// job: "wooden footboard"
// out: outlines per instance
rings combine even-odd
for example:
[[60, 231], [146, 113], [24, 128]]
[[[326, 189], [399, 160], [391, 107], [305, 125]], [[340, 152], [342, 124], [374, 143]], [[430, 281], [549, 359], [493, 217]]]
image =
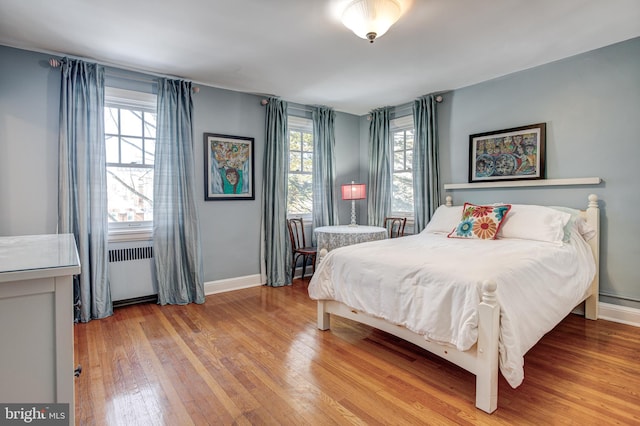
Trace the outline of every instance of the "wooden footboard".
[[488, 413], [495, 411], [497, 407], [498, 375], [498, 344], [500, 308], [497, 302], [496, 293], [496, 284], [488, 281], [483, 284], [483, 291], [482, 300], [478, 309], [478, 342], [469, 351], [460, 351], [453, 347], [425, 340], [424, 337], [398, 325], [393, 324], [382, 319], [351, 308], [339, 302], [331, 300], [318, 300], [317, 305], [317, 313], [318, 327], [321, 331], [330, 329], [330, 315], [335, 315], [364, 324], [386, 332], [416, 345], [476, 375], [476, 407]]

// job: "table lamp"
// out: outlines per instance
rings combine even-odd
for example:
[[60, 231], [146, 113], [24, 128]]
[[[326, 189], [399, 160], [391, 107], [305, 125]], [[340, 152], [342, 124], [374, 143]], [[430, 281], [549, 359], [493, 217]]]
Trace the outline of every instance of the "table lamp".
[[358, 183], [357, 185], [353, 180], [351, 184], [345, 184], [341, 186], [342, 192], [342, 200], [352, 200], [351, 215], [351, 222], [349, 226], [358, 226], [356, 222], [355, 204], [355, 200], [360, 200], [366, 198], [366, 185]]

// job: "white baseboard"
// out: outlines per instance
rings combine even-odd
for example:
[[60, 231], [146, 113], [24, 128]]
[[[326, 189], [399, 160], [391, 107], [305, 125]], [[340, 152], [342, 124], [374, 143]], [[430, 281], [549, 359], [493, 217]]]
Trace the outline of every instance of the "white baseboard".
[[[246, 276], [226, 279], [206, 282], [204, 284], [204, 289], [205, 295], [207, 295], [219, 293], [236, 290], [264, 285], [260, 274]], [[295, 278], [300, 278], [302, 272], [302, 268], [298, 267], [295, 272]], [[310, 276], [312, 271], [310, 266], [308, 266], [306, 276]]]
[[209, 295], [219, 293], [241, 289], [259, 286], [263, 285], [260, 274], [253, 275], [227, 279], [212, 281], [204, 283], [204, 289], [205, 295]]
[[640, 327], [640, 309], [638, 309], [601, 302], [599, 304], [599, 314], [597, 318], [611, 321], [625, 324]]

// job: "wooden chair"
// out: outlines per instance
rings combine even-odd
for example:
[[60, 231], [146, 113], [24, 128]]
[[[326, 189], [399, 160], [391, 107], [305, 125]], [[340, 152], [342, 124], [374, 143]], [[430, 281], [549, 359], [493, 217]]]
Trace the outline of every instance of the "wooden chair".
[[303, 220], [302, 218], [292, 218], [287, 221], [291, 244], [292, 252], [292, 281], [294, 276], [298, 258], [303, 257], [303, 265], [302, 278], [304, 278], [308, 259], [312, 261], [313, 272], [315, 272], [315, 266], [317, 250], [318, 248], [306, 245]]
[[384, 221], [384, 227], [388, 230], [389, 234], [389, 238], [393, 238], [400, 237], [404, 236], [404, 234], [407, 218], [405, 217], [386, 217]]

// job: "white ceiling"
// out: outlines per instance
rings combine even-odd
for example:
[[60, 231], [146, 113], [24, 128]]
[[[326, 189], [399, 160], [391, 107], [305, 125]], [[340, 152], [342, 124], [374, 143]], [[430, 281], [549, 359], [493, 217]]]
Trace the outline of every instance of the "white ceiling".
[[640, 36], [640, 0], [402, 0], [411, 7], [386, 34], [372, 44], [355, 36], [341, 24], [333, 11], [335, 4], [345, 0], [82, 0], [0, 0], [0, 44], [55, 54], [76, 56], [123, 68], [184, 78], [201, 84], [251, 93], [277, 95], [288, 101], [304, 104], [324, 104], [341, 111], [361, 115], [376, 107], [402, 104], [424, 94], [455, 89], [629, 39]]

